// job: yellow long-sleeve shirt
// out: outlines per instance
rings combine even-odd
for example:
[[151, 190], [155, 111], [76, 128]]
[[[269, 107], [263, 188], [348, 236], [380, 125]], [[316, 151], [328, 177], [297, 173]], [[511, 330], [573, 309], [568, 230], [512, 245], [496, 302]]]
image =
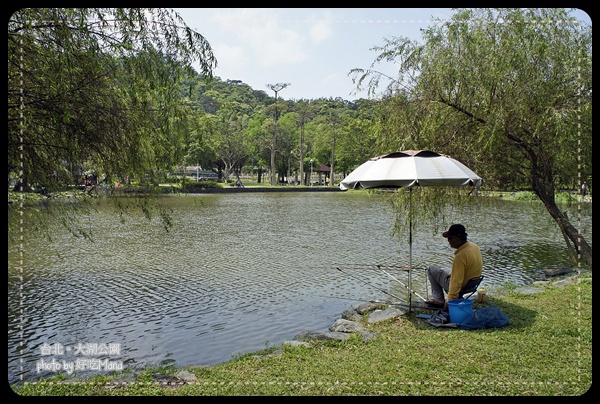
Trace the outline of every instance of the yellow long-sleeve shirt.
[[482, 273], [483, 260], [479, 246], [473, 242], [467, 241], [454, 252], [455, 256], [453, 262], [447, 299], [451, 300], [459, 298], [459, 293], [463, 286], [467, 284], [470, 279], [479, 277]]

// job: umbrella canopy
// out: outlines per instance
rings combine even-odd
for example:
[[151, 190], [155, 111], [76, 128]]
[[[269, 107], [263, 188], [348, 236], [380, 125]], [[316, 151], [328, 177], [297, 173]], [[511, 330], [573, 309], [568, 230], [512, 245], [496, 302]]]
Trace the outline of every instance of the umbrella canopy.
[[340, 189], [345, 190], [357, 188], [394, 188], [420, 186], [459, 186], [468, 185], [479, 186], [482, 182], [481, 178], [461, 162], [448, 156], [426, 150], [408, 150], [375, 157], [370, 159], [351, 172], [340, 184]]
[[480, 186], [484, 180], [459, 161], [448, 156], [427, 150], [408, 150], [375, 157], [370, 159], [351, 172], [339, 185], [342, 191], [359, 188], [396, 188], [407, 187], [411, 192], [409, 215], [410, 219], [409, 228], [409, 265], [408, 269], [409, 311], [411, 310], [413, 293], [411, 277], [412, 265], [412, 186]]

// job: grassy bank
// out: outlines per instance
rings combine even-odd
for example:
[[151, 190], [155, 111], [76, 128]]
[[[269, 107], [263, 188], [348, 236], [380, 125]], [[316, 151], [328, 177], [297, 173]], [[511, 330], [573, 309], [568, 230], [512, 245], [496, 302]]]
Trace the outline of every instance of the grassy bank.
[[[248, 395], [303, 395], [328, 396], [351, 395], [464, 396], [488, 395], [511, 396], [576, 396], [585, 394], [592, 384], [592, 290], [591, 271], [577, 277], [536, 286], [543, 289], [540, 293], [524, 294], [509, 288], [497, 291], [489, 297], [487, 304], [497, 306], [510, 320], [510, 325], [499, 329], [463, 330], [432, 327], [413, 313], [393, 320], [372, 324], [364, 323], [367, 329], [377, 334], [376, 338], [366, 343], [356, 335], [343, 342], [312, 342], [310, 347], [285, 345], [237, 357], [230, 362], [210, 367], [190, 367], [185, 369], [174, 367], [151, 368], [129, 377], [127, 369], [118, 374], [100, 375], [84, 380], [70, 380], [62, 376], [42, 381], [11, 386], [17, 394], [32, 396], [69, 395], [93, 396], [179, 396]], [[181, 381], [182, 371], [196, 380]]]

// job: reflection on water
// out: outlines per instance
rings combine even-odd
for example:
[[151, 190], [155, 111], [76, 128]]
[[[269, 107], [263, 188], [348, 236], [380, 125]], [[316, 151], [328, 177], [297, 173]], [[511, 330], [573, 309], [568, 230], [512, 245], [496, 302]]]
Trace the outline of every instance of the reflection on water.
[[[390, 297], [383, 292], [406, 295], [399, 282], [405, 282], [409, 258], [408, 237], [394, 238], [391, 233], [394, 216], [381, 196], [335, 192], [327, 193], [260, 193], [166, 196], [162, 203], [172, 209], [174, 227], [167, 233], [157, 221], [133, 216], [121, 223], [109, 205], [87, 217], [93, 228], [93, 241], [71, 236], [59, 224], [52, 226], [52, 240], [40, 236], [24, 241], [22, 251], [16, 242], [9, 244], [9, 345], [9, 382], [30, 381], [52, 373], [36, 370], [41, 360], [53, 359], [40, 353], [42, 344], [61, 344], [67, 348], [81, 344], [120, 344], [119, 355], [99, 355], [93, 358], [124, 362], [124, 368], [172, 362], [178, 365], [213, 364], [229, 360], [235, 355], [277, 345], [306, 329], [325, 331], [344, 310], [368, 299]], [[526, 284], [541, 277], [544, 267], [570, 266], [563, 238], [540, 204], [497, 201], [489, 205], [468, 207], [451, 221], [465, 223], [471, 239], [480, 245], [484, 256], [485, 287], [507, 283]], [[413, 287], [422, 295], [427, 293], [422, 269], [432, 263], [444, 266], [450, 265], [453, 251], [438, 233], [426, 228], [413, 230]], [[68, 362], [83, 358], [72, 350], [53, 358]], [[591, 245], [591, 207], [583, 222]]]

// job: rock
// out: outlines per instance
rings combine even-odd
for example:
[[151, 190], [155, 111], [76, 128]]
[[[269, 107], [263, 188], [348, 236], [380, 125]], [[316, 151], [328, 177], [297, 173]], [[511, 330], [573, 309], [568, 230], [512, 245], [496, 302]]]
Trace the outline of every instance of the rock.
[[552, 269], [547, 267], [544, 271], [546, 277], [553, 277], [561, 275], [568, 274], [573, 272], [573, 268], [556, 268]]
[[368, 342], [372, 339], [377, 337], [377, 334], [372, 332], [364, 331], [358, 333], [361, 335], [363, 342], [367, 343]]
[[348, 309], [343, 312], [342, 313], [342, 318], [347, 320], [354, 321], [360, 321], [362, 317], [355, 309]]
[[573, 284], [577, 282], [578, 281], [574, 278], [566, 278], [564, 279], [558, 280], [555, 282], [554, 283], [555, 286], [560, 287], [567, 285]]
[[349, 339], [349, 333], [339, 332], [330, 332], [308, 331], [302, 331], [292, 339], [300, 341], [315, 340], [334, 340], [343, 341]]
[[304, 341], [292, 340], [290, 341], [285, 341], [281, 344], [283, 345], [296, 346], [302, 346], [309, 347], [311, 346], [310, 343]]
[[348, 333], [365, 331], [363, 325], [355, 321], [351, 321], [344, 319], [339, 319], [335, 321], [333, 325], [329, 327], [329, 330], [335, 332], [343, 332]]
[[153, 374], [152, 377], [155, 383], [164, 386], [180, 386], [186, 383], [185, 382], [185, 381], [176, 376], [172, 375], [164, 374]]
[[184, 381], [189, 382], [197, 380], [197, 379], [196, 375], [188, 371], [182, 370], [183, 371], [179, 371], [174, 375], [178, 378]]
[[545, 289], [540, 288], [528, 287], [524, 287], [515, 289], [516, 294], [517, 293], [526, 294], [532, 294], [541, 292]]
[[342, 317], [334, 322], [329, 328], [329, 332], [309, 331], [304, 331], [300, 333], [293, 338], [295, 341], [304, 342], [312, 340], [333, 340], [342, 341], [346, 340], [354, 333], [359, 334], [365, 343], [376, 337], [377, 334], [366, 330], [364, 326], [360, 322], [364, 314], [370, 314], [367, 320], [370, 323], [378, 322], [398, 317], [407, 313], [399, 308], [390, 307], [388, 302], [372, 301], [360, 305], [355, 309], [346, 310], [342, 313]]
[[406, 311], [393, 307], [391, 307], [384, 310], [377, 310], [371, 313], [368, 317], [367, 321], [370, 323], [374, 323], [391, 319], [406, 315]]
[[370, 302], [367, 302], [362, 304], [357, 307], [356, 312], [361, 315], [372, 312], [373, 311], [379, 309], [384, 309], [388, 307], [388, 304], [384, 302], [374, 301]]
[[534, 286], [546, 286], [550, 284], [550, 281], [535, 281], [531, 284]]

